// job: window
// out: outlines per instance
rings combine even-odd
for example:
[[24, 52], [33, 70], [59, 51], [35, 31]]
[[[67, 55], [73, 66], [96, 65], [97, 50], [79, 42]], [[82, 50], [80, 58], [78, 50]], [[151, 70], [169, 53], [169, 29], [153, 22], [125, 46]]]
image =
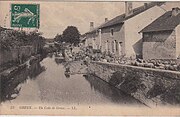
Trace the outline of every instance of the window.
[[114, 41], [112, 41], [112, 51], [114, 54]]
[[115, 50], [118, 51], [118, 43], [115, 39], [115, 47], [116, 45]]
[[122, 42], [119, 42], [119, 54], [121, 57], [122, 53]]
[[115, 53], [117, 50], [116, 41], [117, 43], [116, 39], [114, 42], [113, 40], [113, 52]]
[[98, 36], [99, 32], [100, 31], [96, 30], [96, 36]]
[[95, 38], [93, 38], [92, 41], [92, 46], [94, 50], [95, 47]]
[[114, 34], [114, 29], [112, 27], [110, 30], [110, 35], [113, 36]]
[[109, 50], [108, 49], [108, 46], [106, 41], [105, 43], [105, 51]]
[[109, 52], [110, 47], [109, 49], [109, 41], [107, 39], [107, 49]]

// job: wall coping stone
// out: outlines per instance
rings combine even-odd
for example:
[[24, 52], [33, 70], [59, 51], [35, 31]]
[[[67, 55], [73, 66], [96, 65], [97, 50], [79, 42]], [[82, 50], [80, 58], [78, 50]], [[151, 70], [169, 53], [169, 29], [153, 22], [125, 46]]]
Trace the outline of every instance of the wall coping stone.
[[176, 79], [180, 80], [180, 72], [176, 71], [167, 70], [159, 69], [150, 68], [135, 66], [122, 64], [110, 63], [95, 61], [91, 61], [91, 63], [95, 63], [101, 65], [106, 65], [111, 66], [111, 65], [115, 66], [119, 67], [117, 66], [122, 67], [127, 67], [141, 70], [152, 71], [158, 72], [165, 73], [173, 74], [174, 76], [174, 74], [178, 76], [174, 79]]

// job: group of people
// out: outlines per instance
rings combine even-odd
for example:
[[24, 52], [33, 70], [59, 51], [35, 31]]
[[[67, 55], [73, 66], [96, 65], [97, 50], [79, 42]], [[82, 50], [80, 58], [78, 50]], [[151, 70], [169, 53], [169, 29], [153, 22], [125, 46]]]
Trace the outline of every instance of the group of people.
[[179, 63], [175, 60], [168, 60], [170, 61], [164, 60], [146, 60], [133, 58], [129, 58], [124, 56], [121, 56], [119, 57], [114, 54], [110, 52], [102, 52], [99, 50], [95, 50], [91, 48], [84, 48], [80, 50], [82, 51], [75, 52], [69, 51], [67, 50], [65, 55], [70, 61], [74, 61], [83, 60], [85, 64], [89, 64], [87, 63], [91, 61], [96, 61], [108, 63], [123, 64], [125, 64], [135, 66], [151, 68], [159, 69], [170, 70], [176, 71], [180, 71], [180, 63]]

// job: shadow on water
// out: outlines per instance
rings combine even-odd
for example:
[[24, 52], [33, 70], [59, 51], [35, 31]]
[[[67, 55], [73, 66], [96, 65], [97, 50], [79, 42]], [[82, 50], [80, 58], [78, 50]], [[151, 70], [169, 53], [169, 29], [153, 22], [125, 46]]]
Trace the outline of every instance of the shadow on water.
[[20, 70], [16, 71], [10, 75], [6, 76], [1, 76], [1, 98], [0, 102], [4, 102], [5, 101], [14, 99], [18, 96], [21, 89], [21, 86], [19, 84], [26, 82], [26, 80], [30, 79], [33, 80], [37, 78], [36, 76], [37, 76], [44, 71], [45, 71], [45, 69], [42, 65], [41, 67], [40, 61], [34, 61], [34, 63], [32, 63], [29, 67], [27, 66], [24, 68]]
[[136, 105], [140, 105], [144, 106], [141, 102], [135, 99], [129, 95], [128, 95], [116, 88], [108, 84], [104, 81], [94, 76], [90, 75], [91, 76], [84, 76], [87, 81], [89, 82], [92, 89], [102, 94], [107, 98], [113, 102], [119, 104], [125, 104], [134, 105], [132, 104]]
[[[1, 88], [2, 88], [1, 93], [2, 93], [1, 97], [1, 101], [5, 101], [10, 100], [17, 101], [32, 102], [37, 101], [45, 103], [60, 104], [98, 104], [104, 104], [127, 105], [144, 105], [132, 97], [122, 92], [116, 88], [111, 86], [107, 83], [100, 79], [93, 76], [87, 77], [83, 77], [83, 74], [79, 73], [79, 70], [84, 72], [84, 65], [81, 64], [83, 63], [78, 61], [70, 62], [63, 62], [54, 60], [58, 57], [53, 56], [52, 58], [48, 56], [40, 64], [40, 61], [36, 61], [30, 66], [20, 70], [8, 77], [2, 77]], [[28, 79], [32, 80], [34, 84], [29, 83]], [[68, 65], [70, 69], [66, 69]], [[72, 73], [78, 73], [73, 75]], [[33, 96], [30, 99], [29, 96]], [[35, 86], [38, 85], [38, 88]], [[38, 75], [41, 74], [43, 75]]]
[[70, 78], [70, 74], [65, 72], [64, 74], [66, 78]]
[[[110, 85], [104, 81], [96, 77], [91, 75], [82, 75], [85, 77], [79, 78], [78, 78], [80, 83], [81, 80], [81, 84], [84, 80], [90, 85], [88, 86], [87, 84], [85, 88], [89, 88], [90, 90], [91, 95], [89, 95], [90, 97], [88, 98], [92, 98], [94, 96], [95, 98], [102, 97], [102, 101], [107, 99], [109, 101], [105, 103], [111, 102], [113, 104], [118, 104], [133, 105], [137, 105], [144, 106], [144, 104], [143, 104], [139, 101], [116, 88]], [[80, 70], [81, 68], [86, 66], [82, 65], [82, 62], [78, 61], [70, 62], [65, 62], [59, 61], [55, 59], [55, 62], [64, 66], [64, 74], [67, 79], [72, 80], [70, 79], [75, 79], [74, 75], [78, 74], [77, 70], [78, 71], [83, 71], [83, 74], [84, 74], [84, 70]], [[96, 99], [94, 99], [91, 103], [95, 102]], [[76, 74], [74, 74], [72, 76], [72, 72]], [[100, 100], [99, 102], [101, 102]], [[75, 84], [75, 81], [74, 82]], [[95, 92], [97, 93], [94, 93]], [[94, 94], [96, 95], [93, 95]]]

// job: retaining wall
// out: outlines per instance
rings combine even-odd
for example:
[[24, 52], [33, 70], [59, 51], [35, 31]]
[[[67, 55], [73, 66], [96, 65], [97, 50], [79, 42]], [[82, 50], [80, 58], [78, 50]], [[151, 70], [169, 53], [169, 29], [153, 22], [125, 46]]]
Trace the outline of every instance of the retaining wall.
[[1, 65], [5, 64], [9, 62], [13, 62], [20, 61], [18, 60], [22, 58], [22, 57], [26, 58], [31, 56], [31, 55], [35, 53], [35, 49], [31, 46], [23, 46], [19, 48], [15, 48], [8, 50], [0, 50], [0, 65]]
[[128, 94], [132, 95], [135, 98], [139, 100], [143, 103], [151, 107], [165, 105], [180, 105], [180, 72], [164, 70], [148, 68], [134, 66], [124, 65], [118, 65], [111, 63], [95, 62], [91, 62], [88, 67], [88, 73], [92, 75], [94, 75], [98, 77]]

